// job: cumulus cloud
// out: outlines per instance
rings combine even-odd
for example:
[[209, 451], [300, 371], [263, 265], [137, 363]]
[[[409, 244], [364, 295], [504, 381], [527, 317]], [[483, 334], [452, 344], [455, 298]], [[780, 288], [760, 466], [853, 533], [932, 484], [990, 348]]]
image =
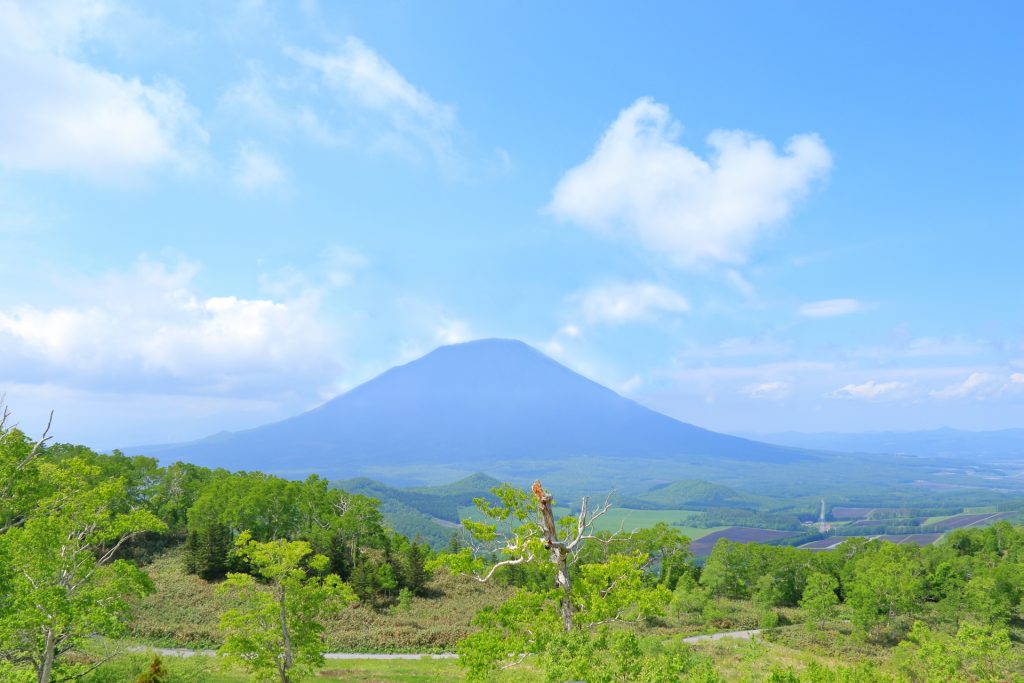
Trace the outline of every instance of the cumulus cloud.
[[278, 163], [275, 159], [254, 146], [246, 145], [240, 151], [237, 159], [232, 170], [232, 180], [236, 187], [247, 192], [257, 192], [282, 188], [288, 184], [288, 174]]
[[949, 385], [941, 389], [931, 392], [931, 396], [942, 399], [951, 399], [971, 397], [979, 397], [989, 393], [993, 390], [996, 378], [991, 373], [974, 372], [961, 382]]
[[195, 282], [199, 267], [193, 263], [166, 264], [141, 259], [132, 270], [73, 281], [64, 297], [69, 303], [53, 307], [23, 305], [0, 311], [0, 376], [10, 381], [47, 382], [96, 389], [126, 387], [133, 390], [190, 391], [227, 394], [285, 387], [292, 389], [327, 381], [337, 368], [334, 331], [321, 320], [318, 297], [312, 293], [281, 301], [230, 296], [210, 296], [200, 293]]
[[643, 97], [621, 112], [587, 160], [567, 172], [558, 182], [548, 209], [556, 216], [597, 232], [634, 238], [651, 250], [669, 255], [678, 265], [688, 266], [704, 262], [742, 263], [748, 250], [765, 229], [787, 217], [797, 201], [805, 195], [813, 181], [826, 175], [832, 165], [830, 151], [815, 134], [793, 136], [781, 155], [770, 142], [741, 131], [716, 130], [706, 139], [711, 151], [706, 159], [678, 143], [682, 127], [671, 118], [668, 107]]
[[751, 398], [760, 399], [782, 399], [788, 397], [791, 393], [792, 387], [788, 382], [780, 381], [772, 381], [749, 385], [742, 390], [743, 394]]
[[320, 81], [335, 93], [343, 105], [380, 117], [386, 125], [377, 132], [375, 144], [379, 147], [416, 155], [418, 148], [425, 148], [441, 166], [450, 167], [456, 160], [452, 138], [456, 128], [456, 116], [454, 107], [436, 101], [423, 91], [412, 84], [392, 65], [356, 37], [350, 36], [342, 41], [338, 49], [327, 54], [293, 47], [285, 49], [288, 56], [317, 75]]
[[848, 298], [840, 298], [807, 303], [800, 307], [800, 314], [805, 317], [817, 318], [842, 316], [864, 311], [864, 305], [856, 299]]
[[4, 102], [0, 110], [0, 165], [14, 170], [66, 172], [101, 179], [123, 179], [138, 171], [160, 166], [192, 167], [208, 137], [198, 122], [198, 115], [179, 86], [171, 81], [146, 84], [138, 80], [91, 66], [78, 56], [82, 46], [101, 35], [112, 6], [103, 2], [7, 3], [0, 6], [0, 70], [4, 84]]
[[580, 312], [584, 320], [590, 323], [601, 323], [613, 325], [652, 319], [658, 313], [684, 313], [690, 310], [689, 303], [682, 295], [669, 288], [649, 282], [607, 284], [592, 288], [579, 296]]
[[904, 392], [910, 386], [905, 383], [897, 381], [885, 382], [880, 383], [870, 380], [861, 384], [848, 384], [833, 391], [830, 395], [836, 398], [871, 400], [883, 398], [892, 398]]

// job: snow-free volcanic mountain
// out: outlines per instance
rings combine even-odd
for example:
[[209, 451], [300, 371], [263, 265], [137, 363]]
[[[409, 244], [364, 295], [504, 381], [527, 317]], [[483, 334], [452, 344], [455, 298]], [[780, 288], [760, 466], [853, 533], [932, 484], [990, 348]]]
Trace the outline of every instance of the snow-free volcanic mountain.
[[221, 433], [197, 442], [132, 449], [167, 460], [180, 459], [208, 466], [294, 474], [313, 471], [330, 476], [352, 475], [366, 467], [471, 464], [479, 469], [493, 462], [586, 456], [608, 456], [694, 462], [723, 459], [788, 462], [810, 456], [806, 452], [715, 433], [660, 414], [587, 379], [520, 341], [489, 339], [441, 347], [412, 362], [394, 368], [308, 412], [286, 420], [246, 431]]

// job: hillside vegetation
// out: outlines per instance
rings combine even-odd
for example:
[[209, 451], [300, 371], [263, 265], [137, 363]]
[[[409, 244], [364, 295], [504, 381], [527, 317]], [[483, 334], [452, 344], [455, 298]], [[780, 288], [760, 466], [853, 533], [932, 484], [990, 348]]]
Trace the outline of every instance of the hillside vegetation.
[[[446, 487], [383, 491], [404, 505], [446, 514], [475, 497], [475, 512], [440, 551], [394, 531], [375, 497], [339, 488], [316, 476], [295, 482], [257, 472], [226, 472], [177, 462], [162, 468], [153, 459], [32, 440], [16, 429], [2, 427], [0, 439], [0, 681], [50, 683], [57, 680], [271, 680], [294, 683], [314, 676], [357, 681], [373, 666], [334, 664], [323, 659], [324, 651], [457, 651], [459, 660], [407, 664], [411, 680], [679, 681], [811, 681], [1006, 681], [1024, 678], [1024, 531], [993, 509], [938, 519], [894, 505], [844, 510], [867, 521], [919, 519], [952, 529], [935, 545], [900, 544], [847, 536], [837, 549], [824, 551], [730, 540], [723, 529], [702, 559], [682, 528], [649, 518], [629, 532], [607, 526], [612, 500], [558, 500], [538, 482], [529, 491], [502, 484], [477, 497], [479, 486], [494, 483], [481, 475]], [[128, 644], [216, 648], [223, 667], [214, 672], [209, 661], [158, 661], [126, 650]], [[688, 636], [755, 628], [763, 630], [756, 643], [684, 642]], [[716, 497], [722, 489], [689, 483], [674, 490]]]

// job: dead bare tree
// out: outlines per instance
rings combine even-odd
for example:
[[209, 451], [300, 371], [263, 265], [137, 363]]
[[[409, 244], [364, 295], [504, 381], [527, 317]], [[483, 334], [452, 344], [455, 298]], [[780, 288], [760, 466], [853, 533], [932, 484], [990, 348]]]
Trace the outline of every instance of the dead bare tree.
[[605, 543], [623, 538], [621, 531], [601, 538], [594, 531], [596, 521], [611, 509], [611, 493], [607, 496], [603, 504], [592, 511], [588, 497], [582, 497], [579, 512], [571, 520], [563, 520], [561, 527], [555, 520], [552, 495], [544, 489], [539, 480], [532, 485], [532, 499], [525, 493], [511, 487], [499, 487], [496, 491], [502, 506], [492, 506], [483, 501], [477, 504], [485, 514], [500, 522], [511, 518], [520, 524], [504, 533], [498, 533], [497, 526], [464, 521], [464, 525], [478, 542], [470, 545], [475, 558], [492, 557], [498, 552], [506, 558], [486, 565], [472, 573], [481, 582], [489, 581], [500, 568], [530, 563], [546, 553], [555, 571], [555, 585], [560, 591], [560, 613], [563, 630], [570, 631], [573, 627], [575, 609], [572, 597], [573, 583], [573, 569], [585, 542], [591, 539]]

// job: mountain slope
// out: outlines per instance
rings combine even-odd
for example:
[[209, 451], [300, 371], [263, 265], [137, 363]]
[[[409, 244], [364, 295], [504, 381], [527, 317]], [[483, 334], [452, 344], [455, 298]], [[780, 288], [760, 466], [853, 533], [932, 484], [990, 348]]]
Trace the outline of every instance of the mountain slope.
[[467, 463], [483, 466], [495, 461], [543, 460], [582, 456], [602, 456], [702, 462], [720, 459], [772, 462], [790, 462], [814, 457], [806, 452], [715, 433], [654, 412], [566, 368], [522, 342], [492, 339], [441, 347], [415, 361], [390, 370], [311, 411], [283, 421], [243, 432], [223, 433], [193, 443], [151, 447], [141, 451], [165, 460], [174, 458], [232, 469], [253, 469], [297, 475], [305, 472], [350, 476], [372, 466], [414, 466]]

